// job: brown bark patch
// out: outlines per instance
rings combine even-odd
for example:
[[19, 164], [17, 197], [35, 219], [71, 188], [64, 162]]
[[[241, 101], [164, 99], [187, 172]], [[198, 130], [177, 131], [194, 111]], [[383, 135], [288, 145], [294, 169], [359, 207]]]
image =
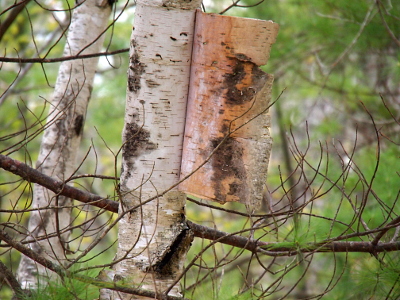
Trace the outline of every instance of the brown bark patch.
[[[129, 91], [133, 92], [137, 92], [141, 87], [141, 83], [140, 82], [141, 76], [144, 72], [145, 68], [145, 64], [142, 63], [139, 56], [135, 51], [130, 58], [130, 63], [128, 77], [128, 87]], [[133, 47], [136, 45], [135, 41], [134, 40], [131, 42]]]
[[[228, 195], [238, 197], [238, 200], [246, 194], [246, 186], [245, 182], [247, 176], [245, 167], [243, 163], [243, 149], [240, 143], [232, 138], [227, 138], [217, 150], [211, 158], [212, 170], [213, 170], [212, 181], [214, 185], [215, 198], [224, 202]], [[211, 141], [211, 146], [213, 150], [222, 142], [223, 138], [216, 138]]]
[[[158, 262], [148, 269], [154, 272], [157, 278], [168, 278], [176, 275], [179, 271], [180, 266], [180, 262], [183, 256], [185, 256], [187, 252], [190, 247], [194, 237], [192, 230], [190, 230], [186, 224], [182, 230], [171, 244], [170, 248], [166, 252], [159, 262]], [[181, 217], [184, 219], [184, 216]], [[184, 221], [181, 223], [184, 224]]]
[[221, 87], [227, 89], [226, 96], [226, 100], [227, 104], [234, 105], [239, 105], [253, 100], [255, 95], [262, 89], [265, 84], [267, 80], [268, 74], [262, 71], [258, 66], [253, 63], [249, 61], [244, 61], [241, 59], [238, 58], [234, 59], [236, 62], [231, 74], [224, 75], [225, 79]]
[[125, 160], [129, 157], [138, 157], [141, 153], [145, 152], [150, 151], [157, 148], [157, 144], [150, 141], [150, 132], [145, 129], [141, 126], [136, 123], [127, 123], [125, 130], [125, 141], [123, 147], [123, 153]]
[[76, 116], [76, 117], [74, 121], [74, 130], [77, 136], [79, 136], [82, 132], [84, 122], [84, 118], [83, 115], [80, 115]]

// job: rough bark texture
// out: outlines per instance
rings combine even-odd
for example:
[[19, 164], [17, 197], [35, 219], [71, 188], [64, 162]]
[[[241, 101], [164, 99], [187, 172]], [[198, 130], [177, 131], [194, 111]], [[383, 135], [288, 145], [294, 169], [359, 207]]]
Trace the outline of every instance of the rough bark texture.
[[[133, 287], [140, 287], [162, 293], [174, 280], [182, 268], [183, 263], [192, 238], [191, 230], [186, 226], [184, 212], [185, 194], [173, 190], [162, 196], [160, 194], [178, 182], [179, 176], [189, 81], [195, 11], [200, 5], [200, 1], [181, 1], [137, 1], [131, 44], [125, 123], [123, 134], [123, 156], [120, 186], [122, 198], [120, 213], [125, 214], [119, 225], [117, 263], [108, 276], [115, 282], [121, 281]], [[133, 295], [125, 295], [121, 293], [102, 291], [101, 299], [131, 299]], [[179, 295], [179, 286], [171, 290], [170, 295]], [[156, 199], [145, 204], [143, 202], [156, 195]]]
[[[37, 163], [37, 169], [44, 174], [57, 178], [62, 181], [66, 180], [74, 173], [77, 150], [81, 140], [88, 102], [91, 95], [93, 79], [97, 65], [98, 58], [83, 60], [76, 60], [63, 62], [60, 67], [54, 93]], [[99, 37], [106, 27], [111, 11], [107, 1], [95, 0], [86, 0], [74, 10], [64, 52], [66, 56], [75, 55], [79, 53], [84, 54], [96, 53], [100, 51], [105, 36]], [[39, 210], [31, 212], [28, 229], [28, 238], [35, 238], [56, 232], [69, 226], [70, 222], [70, 208]], [[31, 249], [48, 259], [62, 263], [65, 257], [68, 244], [69, 233], [64, 233], [56, 237], [31, 244]], [[42, 276], [50, 276], [44, 267], [23, 256], [17, 272], [22, 288], [35, 288], [37, 283], [36, 273]], [[59, 196], [39, 185], [34, 185], [32, 208], [44, 208], [50, 206], [71, 206], [71, 200], [63, 196]]]
[[[272, 142], [269, 131], [270, 121], [267, 110], [270, 99], [270, 92], [273, 76], [265, 73], [259, 67], [267, 63], [271, 46], [275, 41], [279, 26], [274, 22], [207, 14], [197, 11], [189, 99], [187, 114], [181, 174], [182, 179], [196, 171], [179, 186], [180, 190], [203, 198], [215, 200], [222, 203], [229, 201], [240, 201], [248, 205], [250, 209], [256, 208], [261, 204], [263, 187], [266, 177]], [[202, 165], [209, 158], [208, 162]]]

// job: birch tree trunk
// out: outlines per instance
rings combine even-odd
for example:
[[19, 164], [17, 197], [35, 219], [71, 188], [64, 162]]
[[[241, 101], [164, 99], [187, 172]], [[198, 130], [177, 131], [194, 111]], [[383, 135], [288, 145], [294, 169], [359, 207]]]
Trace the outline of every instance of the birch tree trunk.
[[[75, 171], [76, 154], [81, 140], [87, 107], [91, 94], [93, 81], [98, 61], [98, 57], [89, 59], [65, 61], [61, 64], [50, 109], [37, 163], [37, 169], [44, 174], [63, 180], [68, 179]], [[62, 264], [68, 249], [69, 230], [60, 234], [60, 231], [69, 227], [71, 208], [54, 208], [57, 207], [71, 207], [71, 199], [57, 195], [36, 184], [34, 187], [32, 208], [36, 210], [31, 213], [28, 228], [28, 240], [38, 240], [30, 244], [31, 248], [40, 255]], [[86, 0], [74, 10], [64, 52], [65, 56], [96, 53], [100, 51], [104, 40], [103, 32], [106, 28], [111, 11], [110, 2], [103, 0]], [[18, 278], [23, 289], [36, 288], [38, 279], [37, 275], [48, 277], [46, 269], [23, 255], [17, 273]], [[54, 234], [53, 237], [39, 241], [39, 238]], [[46, 208], [41, 211], [37, 208]]]
[[[191, 1], [180, 0], [171, 1], [143, 0], [137, 2], [135, 14], [134, 29], [132, 33], [126, 109], [123, 136], [122, 172], [120, 185], [122, 200], [120, 211], [124, 216], [119, 225], [117, 263], [110, 277], [115, 281], [122, 281], [130, 286], [152, 290], [159, 294], [163, 293], [174, 281], [182, 269], [186, 253], [193, 238], [185, 222], [184, 208], [185, 204], [185, 194], [174, 189], [164, 194], [164, 191], [178, 183], [179, 177], [189, 79], [195, 15], [195, 9], [200, 6], [201, 0]], [[120, 293], [112, 293], [111, 299], [131, 299], [132, 295], [124, 295]], [[175, 286], [169, 295], [179, 295], [179, 287]], [[101, 299], [108, 299], [109, 295], [103, 294]]]

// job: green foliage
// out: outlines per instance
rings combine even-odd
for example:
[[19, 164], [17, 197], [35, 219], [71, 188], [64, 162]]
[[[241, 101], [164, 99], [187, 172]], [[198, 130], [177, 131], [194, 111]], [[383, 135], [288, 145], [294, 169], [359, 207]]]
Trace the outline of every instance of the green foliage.
[[361, 295], [370, 295], [376, 297], [373, 299], [399, 299], [400, 295], [400, 259], [398, 254], [391, 254], [389, 253], [384, 256], [381, 263], [375, 260], [371, 262], [365, 261], [360, 261], [360, 268], [355, 272], [354, 277], [356, 278], [355, 289], [352, 291], [357, 291], [356, 294]]
[[[203, 300], [210, 299], [221, 300], [244, 300], [257, 299], [257, 291], [250, 289], [242, 292], [244, 286], [243, 283], [244, 270], [241, 270], [239, 265], [234, 271], [227, 266], [226, 265], [227, 271], [226, 273], [218, 271], [214, 273], [210, 273], [207, 277], [206, 280], [198, 284], [194, 280], [199, 280], [202, 276], [193, 269], [189, 270], [185, 282], [196, 285], [189, 290], [184, 291], [184, 296], [190, 299]], [[200, 264], [205, 269], [209, 267], [212, 268], [212, 261], [211, 253], [203, 257], [205, 258]], [[215, 254], [214, 259], [215, 261]]]
[[[311, 123], [310, 128], [314, 139], [321, 140], [334, 136], [340, 137], [346, 129], [357, 121], [353, 119], [356, 115], [358, 120], [366, 117], [359, 105], [359, 101], [363, 101], [376, 119], [387, 119], [387, 112], [383, 107], [378, 93], [384, 92], [384, 97], [390, 98], [390, 90], [394, 92], [400, 69], [398, 52], [378, 11], [376, 4], [370, 1], [323, 1], [314, 0], [310, 1], [273, 1], [265, 2], [256, 9], [238, 9], [234, 12], [248, 17], [272, 20], [281, 26], [276, 42], [272, 47], [270, 59], [265, 69], [270, 73], [275, 74], [274, 90], [276, 95], [286, 88], [281, 100], [284, 112], [283, 116], [287, 128], [291, 127], [297, 135], [301, 133], [295, 129], [307, 120]], [[399, 1], [382, 1], [383, 18], [395, 36], [399, 36], [400, 30], [398, 18], [400, 11]], [[254, 1], [245, 1], [252, 5]]]
[[[280, 31], [265, 70], [275, 75], [274, 92], [275, 97], [286, 87], [280, 102], [283, 112], [282, 121], [284, 134], [292, 131], [298, 147], [303, 151], [311, 144], [303, 172], [312, 179], [318, 164], [322, 166], [308, 191], [314, 198], [313, 203], [297, 214], [297, 221], [271, 222], [254, 233], [254, 237], [266, 242], [279, 242], [268, 249], [282, 247], [307, 248], [313, 243], [361, 230], [355, 221], [353, 204], [359, 205], [371, 183], [371, 188], [362, 217], [370, 228], [381, 226], [386, 220], [389, 211], [392, 219], [400, 214], [396, 201], [399, 184], [399, 146], [387, 142], [386, 136], [398, 142], [398, 134], [390, 123], [391, 118], [379, 94], [393, 104], [398, 100], [396, 86], [400, 79], [400, 54], [381, 17], [374, 1], [321, 0], [288, 0], [284, 1], [265, 1], [255, 8], [230, 10], [227, 14], [274, 20], [280, 25]], [[120, 149], [124, 110], [128, 53], [101, 58], [86, 121], [81, 153], [93, 148], [78, 173], [100, 173], [104, 175], [118, 175], [119, 169], [114, 156]], [[376, 299], [400, 299], [398, 256], [391, 254], [379, 256], [380, 261], [368, 254], [320, 254], [306, 256], [305, 261], [311, 261], [312, 265], [300, 283], [308, 285], [312, 294], [325, 293], [324, 299], [365, 299], [367, 295]], [[243, 294], [237, 294], [245, 288], [247, 266], [260, 266], [256, 258], [250, 263], [235, 266], [236, 261], [248, 254], [227, 245], [213, 245], [196, 260], [196, 255], [210, 243], [196, 239], [188, 255], [188, 262], [195, 260], [196, 266], [186, 277], [186, 288], [205, 275], [204, 281], [186, 291], [185, 296], [194, 299], [256, 299], [260, 291], [250, 290]], [[27, 134], [32, 134], [45, 123], [44, 116], [47, 112], [46, 101], [51, 98], [59, 64], [35, 64], [26, 76], [14, 87], [14, 91], [0, 107], [0, 136], [17, 132], [37, 123]], [[17, 57], [15, 50], [23, 57], [37, 57], [36, 48], [44, 47], [41, 55], [52, 49], [47, 58], [60, 57], [63, 51], [64, 37], [47, 45], [47, 38], [59, 27], [51, 13], [33, 2], [29, 6], [29, 19], [25, 11], [16, 19], [1, 45], [7, 56]], [[66, 278], [41, 286], [34, 299], [92, 299], [97, 297], [97, 289], [80, 282]], [[285, 180], [293, 170], [288, 170], [282, 154], [282, 141], [277, 128], [273, 128], [274, 148], [268, 181], [271, 190], [283, 185], [274, 191], [273, 198], [278, 206], [287, 200], [285, 194], [291, 183]], [[188, 204], [188, 219], [229, 232], [235, 232], [251, 227], [250, 219], [236, 217]], [[259, 285], [267, 287], [280, 277], [282, 294], [296, 284], [305, 271], [300, 257], [278, 258], [271, 271], [276, 272]], [[124, 13], [107, 34], [105, 50], [110, 51], [128, 47], [132, 21], [130, 11]], [[1, 208], [11, 208], [17, 199], [22, 199], [15, 208], [22, 209], [31, 200], [31, 186], [13, 183], [14, 193], [6, 194], [5, 185], [0, 184]], [[400, 1], [380, 1], [385, 7], [383, 18], [396, 37], [400, 36], [399, 16]], [[26, 65], [14, 64], [2, 64], [0, 88], [4, 91]], [[29, 163], [36, 160], [40, 139], [40, 135], [23, 147], [12, 157]], [[81, 183], [100, 195], [114, 195], [115, 181], [95, 181]], [[379, 166], [376, 170], [378, 156], [375, 133], [368, 115], [360, 103], [364, 104], [375, 119], [382, 133]], [[341, 140], [348, 155], [356, 142], [352, 133], [357, 126], [358, 131], [357, 144], [350, 169], [343, 153], [337, 151]], [[24, 134], [0, 141], [3, 149], [24, 138]], [[0, 183], [12, 181], [17, 178], [0, 171]], [[98, 257], [99, 263], [110, 262], [114, 251], [108, 250], [106, 259]], [[73, 0], [58, 3], [64, 10], [75, 5]], [[292, 162], [295, 167], [301, 155], [294, 151], [293, 142], [290, 146], [294, 153]], [[239, 204], [228, 204], [223, 207], [244, 211]], [[9, 261], [14, 270], [19, 260], [14, 256]], [[324, 148], [323, 158], [320, 162], [319, 140]], [[390, 240], [394, 234], [394, 228], [382, 240]], [[16, 214], [6, 221], [0, 214], [1, 222], [13, 222]], [[262, 263], [268, 265], [271, 259], [263, 258]], [[84, 219], [83, 215], [76, 218], [77, 224]], [[349, 240], [368, 240], [368, 236]], [[25, 225], [26, 214], [22, 217], [21, 225]], [[272, 107], [272, 121], [277, 120]], [[6, 298], [9, 294], [0, 294], [0, 298]], [[304, 127], [308, 120], [308, 134]], [[224, 6], [223, 1], [213, 4]], [[37, 37], [35, 46], [32, 35]], [[249, 237], [249, 231], [242, 234]]]
[[[98, 288], [90, 285], [87, 283], [78, 280], [65, 277], [66, 278], [60, 279], [58, 276], [56, 280], [45, 280], [39, 281], [38, 289], [34, 290], [31, 290], [31, 295], [24, 298], [24, 299], [29, 300], [46, 300], [50, 299], [65, 300], [74, 300], [78, 299], [87, 300], [91, 300], [99, 297], [99, 293]], [[85, 276], [95, 277], [95, 272], [93, 271], [91, 272], [86, 272]]]

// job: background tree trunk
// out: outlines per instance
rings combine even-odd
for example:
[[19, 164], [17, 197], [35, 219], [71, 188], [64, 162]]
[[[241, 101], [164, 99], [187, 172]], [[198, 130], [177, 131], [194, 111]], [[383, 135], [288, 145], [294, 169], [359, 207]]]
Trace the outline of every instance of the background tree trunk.
[[[61, 64], [50, 109], [37, 163], [37, 169], [44, 174], [66, 181], [75, 172], [77, 151], [81, 140], [87, 107], [91, 94], [93, 81], [98, 61], [98, 57], [89, 59], [66, 61]], [[34, 185], [32, 209], [45, 208], [31, 212], [28, 228], [28, 239], [38, 240], [31, 244], [31, 249], [49, 259], [63, 263], [68, 247], [69, 230], [60, 232], [69, 227], [71, 221], [70, 214], [71, 208], [53, 208], [56, 207], [70, 207], [72, 203], [70, 199], [63, 196], [59, 196], [39, 185]], [[104, 40], [103, 32], [107, 25], [111, 10], [108, 2], [100, 0], [86, 0], [74, 10], [64, 52], [65, 56], [96, 53], [100, 51]], [[49, 276], [45, 268], [23, 255], [17, 273], [22, 288], [35, 288], [37, 284], [37, 274], [44, 276]], [[40, 241], [40, 237], [53, 235], [54, 236]]]
[[[121, 184], [122, 201], [120, 211], [124, 216], [119, 225], [117, 263], [114, 268], [113, 281], [122, 280], [131, 286], [162, 292], [173, 283], [182, 268], [184, 260], [192, 238], [190, 231], [186, 226], [184, 213], [185, 195], [175, 189], [165, 194], [163, 192], [174, 186], [179, 180], [181, 157], [189, 83], [189, 77], [195, 16], [195, 9], [201, 5], [199, 0], [189, 2], [181, 1], [165, 1], [164, 5], [156, 1], [137, 1], [134, 26], [131, 42], [130, 64], [128, 74], [128, 85], [123, 144]], [[131, 296], [114, 293], [111, 299], [130, 299]], [[175, 286], [171, 294], [179, 295], [179, 287]], [[153, 197], [153, 201], [145, 202]]]

